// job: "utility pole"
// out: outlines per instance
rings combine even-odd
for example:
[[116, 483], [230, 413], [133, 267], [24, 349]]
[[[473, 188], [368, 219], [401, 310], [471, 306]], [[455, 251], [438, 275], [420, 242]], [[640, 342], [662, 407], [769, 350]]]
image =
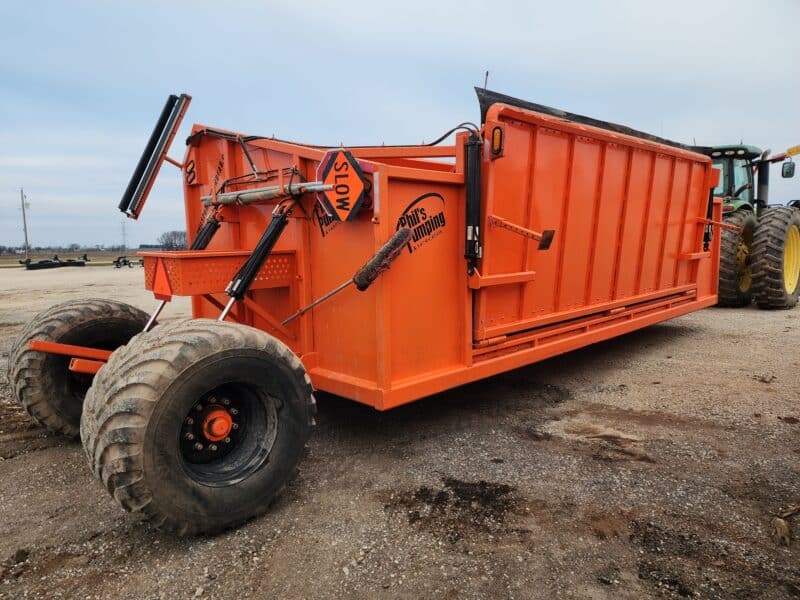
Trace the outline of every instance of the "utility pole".
[[23, 188], [20, 189], [21, 199], [21, 206], [23, 221], [24, 237], [25, 257], [26, 261], [29, 257], [29, 248], [28, 235], [26, 215], [26, 199]]
[[123, 253], [126, 252], [127, 246], [126, 225], [126, 223], [124, 219], [121, 223], [122, 237], [122, 249]]

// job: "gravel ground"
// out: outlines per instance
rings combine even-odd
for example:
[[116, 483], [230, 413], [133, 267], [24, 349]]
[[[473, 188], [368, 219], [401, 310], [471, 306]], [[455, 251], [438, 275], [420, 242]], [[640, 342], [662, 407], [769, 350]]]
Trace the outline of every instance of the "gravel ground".
[[[16, 404], [4, 379], [0, 384], [0, 588], [1, 598], [350, 598], [373, 597], [412, 598], [800, 598], [800, 541], [771, 536], [771, 519], [800, 501], [800, 310], [780, 312], [710, 309], [452, 391], [382, 414], [334, 396], [319, 394], [319, 423], [300, 474], [265, 516], [217, 537], [177, 539], [150, 529], [139, 516], [122, 512], [90, 474], [79, 444], [49, 434], [32, 424]], [[88, 269], [69, 272], [0, 271], [0, 354], [4, 362], [17, 331], [39, 310], [68, 298], [109, 297], [150, 309], [156, 302], [141, 289], [141, 270]], [[187, 302], [169, 308], [168, 318], [187, 313]], [[791, 529], [800, 533], [800, 515], [785, 519]]]

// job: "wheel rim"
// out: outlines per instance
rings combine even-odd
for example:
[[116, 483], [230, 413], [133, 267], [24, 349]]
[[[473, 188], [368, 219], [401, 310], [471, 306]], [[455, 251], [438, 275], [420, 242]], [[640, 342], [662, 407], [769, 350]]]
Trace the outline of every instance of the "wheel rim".
[[792, 294], [797, 290], [798, 282], [800, 279], [800, 228], [793, 224], [790, 228], [786, 240], [783, 265], [784, 269], [784, 279], [785, 287], [788, 293]]
[[753, 233], [752, 229], [744, 229], [741, 238], [737, 248], [737, 278], [738, 288], [741, 293], [746, 293], [750, 290], [752, 283], [752, 271], [750, 258], [750, 254], [753, 241]]
[[249, 477], [266, 463], [277, 436], [277, 408], [275, 399], [254, 386], [247, 384], [229, 383], [207, 392], [194, 404], [184, 418], [178, 442], [183, 466], [189, 476], [200, 484], [218, 487], [233, 485]]

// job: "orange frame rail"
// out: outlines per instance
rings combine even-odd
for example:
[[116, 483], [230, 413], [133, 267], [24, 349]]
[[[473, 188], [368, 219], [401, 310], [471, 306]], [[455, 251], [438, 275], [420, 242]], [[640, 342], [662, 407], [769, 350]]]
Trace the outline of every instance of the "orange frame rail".
[[62, 355], [85, 359], [89, 359], [106, 362], [113, 352], [111, 351], [87, 347], [40, 340], [30, 340], [29, 345], [30, 349], [46, 353]]

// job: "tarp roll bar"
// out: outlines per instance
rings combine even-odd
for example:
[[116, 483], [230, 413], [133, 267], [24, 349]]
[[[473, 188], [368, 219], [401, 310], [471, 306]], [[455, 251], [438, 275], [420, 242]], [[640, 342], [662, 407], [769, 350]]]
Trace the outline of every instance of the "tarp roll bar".
[[137, 218], [154, 180], [157, 175], [170, 144], [179, 126], [186, 108], [191, 99], [187, 94], [181, 94], [180, 96], [174, 95], [169, 96], [128, 185], [119, 204], [119, 209], [133, 218]]

